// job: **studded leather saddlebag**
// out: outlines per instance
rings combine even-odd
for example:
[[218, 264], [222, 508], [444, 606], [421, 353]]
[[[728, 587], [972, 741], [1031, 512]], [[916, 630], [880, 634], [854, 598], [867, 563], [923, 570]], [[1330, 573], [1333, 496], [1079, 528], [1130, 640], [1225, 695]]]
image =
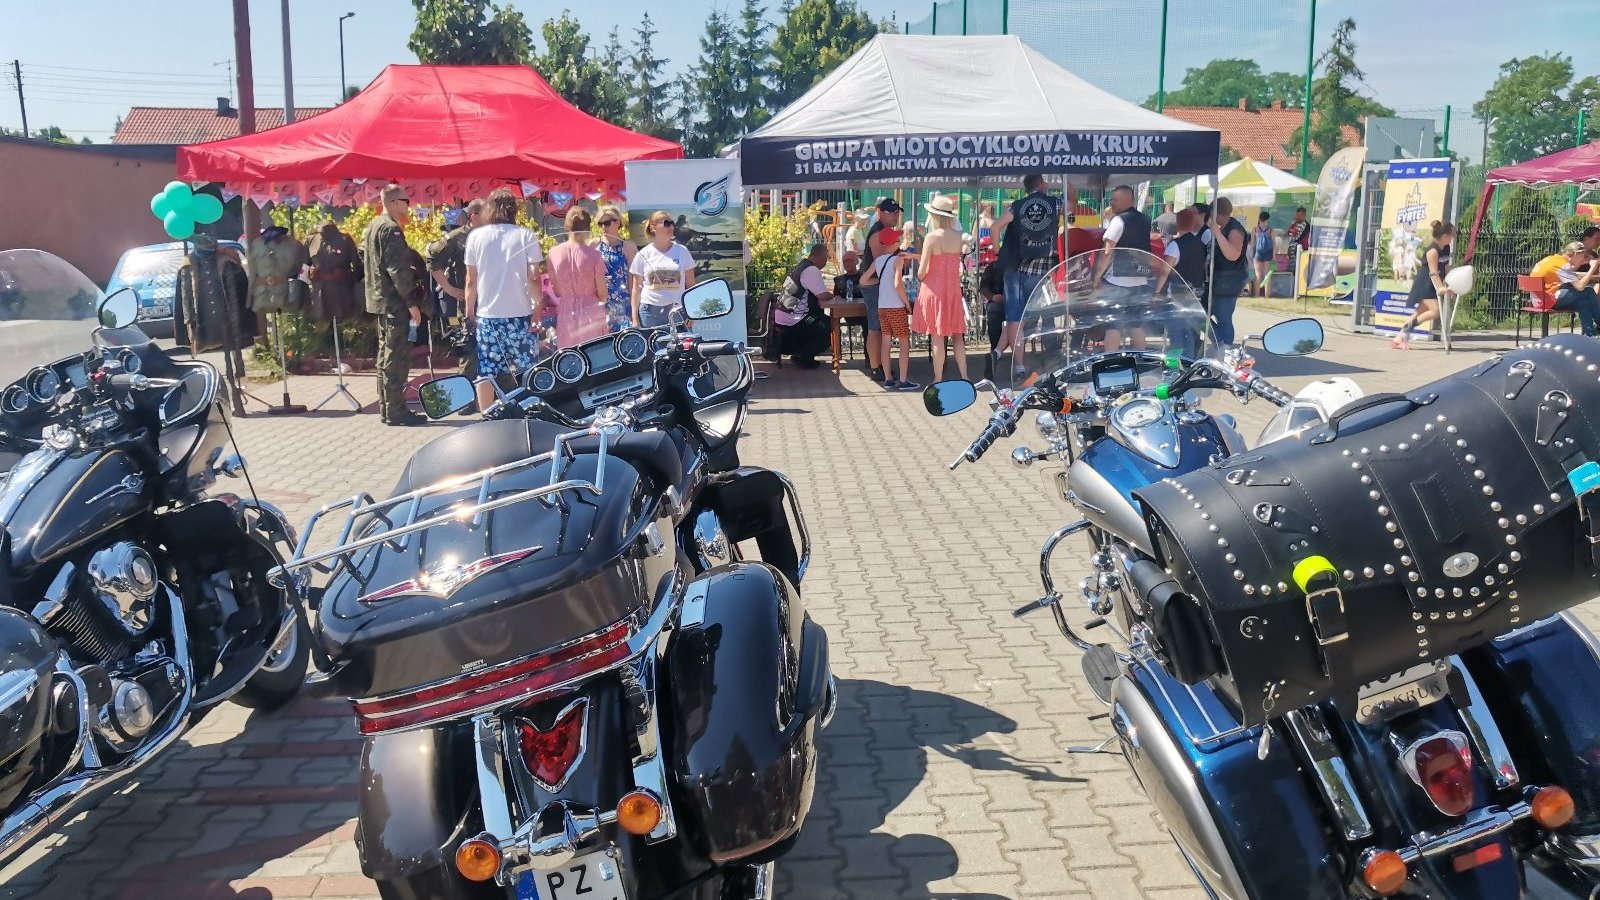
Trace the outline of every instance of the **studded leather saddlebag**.
[[[1372, 396], [1339, 414], [1328, 426], [1295, 439], [1277, 442], [1138, 491], [1155, 549], [1184, 592], [1154, 624], [1169, 666], [1191, 678], [1213, 675], [1234, 694], [1249, 725], [1329, 696], [1350, 712], [1362, 684], [1456, 653], [1600, 594], [1600, 341], [1571, 335], [1551, 337], [1408, 393]], [[1188, 635], [1162, 636], [1163, 621], [1209, 631], [1210, 647]], [[1175, 651], [1200, 659], [1171, 660]]]

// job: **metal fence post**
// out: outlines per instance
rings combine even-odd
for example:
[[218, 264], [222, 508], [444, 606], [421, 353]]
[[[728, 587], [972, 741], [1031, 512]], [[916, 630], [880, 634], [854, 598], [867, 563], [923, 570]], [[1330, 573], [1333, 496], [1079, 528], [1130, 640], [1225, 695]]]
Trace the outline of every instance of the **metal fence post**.
[[1002, 26], [1001, 31], [1002, 35], [1009, 35], [1009, 0], [1002, 0], [1001, 6], [1002, 18]]
[[939, 34], [937, 21], [938, 17], [938, 0], [932, 0], [932, 10], [931, 29], [930, 33], [935, 35]]
[[[1585, 134], [1587, 109], [1580, 109], [1578, 114], [1575, 147], [1582, 147], [1585, 141]], [[1575, 185], [1569, 188], [1569, 216], [1576, 215], [1576, 209], [1578, 193], [1578, 189]]]
[[1315, 53], [1316, 0], [1309, 0], [1310, 12], [1310, 21], [1308, 31], [1308, 49], [1306, 73], [1304, 89], [1304, 111], [1302, 133], [1302, 142], [1298, 174], [1302, 179], [1306, 177], [1309, 165], [1309, 153]]
[[1448, 103], [1445, 108], [1443, 124], [1443, 136], [1442, 147], [1443, 153], [1447, 158], [1450, 154], [1450, 139], [1452, 108]]
[[1162, 0], [1162, 12], [1160, 36], [1160, 50], [1158, 70], [1158, 88], [1156, 96], [1156, 111], [1161, 114], [1164, 110], [1165, 90], [1165, 70], [1168, 36], [1169, 0]]
[[962, 0], [962, 30], [961, 32], [964, 37], [968, 32], [968, 0]]

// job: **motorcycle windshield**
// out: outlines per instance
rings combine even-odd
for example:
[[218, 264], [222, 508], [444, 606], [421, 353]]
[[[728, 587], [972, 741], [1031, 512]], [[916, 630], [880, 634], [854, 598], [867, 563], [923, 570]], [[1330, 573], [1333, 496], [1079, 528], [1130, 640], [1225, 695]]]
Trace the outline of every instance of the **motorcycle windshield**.
[[103, 294], [96, 284], [71, 264], [45, 251], [26, 249], [0, 251], [0, 386], [15, 384], [32, 369], [90, 349]]
[[[1194, 360], [1210, 351], [1211, 333], [1208, 315], [1195, 288], [1186, 282], [1167, 260], [1140, 250], [1117, 248], [1077, 254], [1049, 271], [1033, 289], [1023, 313], [1022, 332], [1026, 342], [1013, 367], [1014, 384], [1019, 387], [1094, 357], [1120, 350], [1138, 350], [1150, 353], [1151, 365], [1139, 367], [1140, 379], [1152, 384], [1161, 377], [1160, 358], [1175, 355]], [[1068, 380], [1087, 381], [1087, 373], [1077, 372]]]

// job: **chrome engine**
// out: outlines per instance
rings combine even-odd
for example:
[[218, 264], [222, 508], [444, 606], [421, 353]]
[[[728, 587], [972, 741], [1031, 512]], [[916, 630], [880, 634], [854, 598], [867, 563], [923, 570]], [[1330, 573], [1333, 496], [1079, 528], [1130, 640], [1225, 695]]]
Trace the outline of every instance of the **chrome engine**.
[[87, 574], [98, 597], [121, 622], [131, 636], [137, 637], [147, 632], [153, 620], [153, 603], [158, 583], [157, 567], [149, 553], [135, 544], [123, 541], [99, 551], [92, 556], [87, 565]]

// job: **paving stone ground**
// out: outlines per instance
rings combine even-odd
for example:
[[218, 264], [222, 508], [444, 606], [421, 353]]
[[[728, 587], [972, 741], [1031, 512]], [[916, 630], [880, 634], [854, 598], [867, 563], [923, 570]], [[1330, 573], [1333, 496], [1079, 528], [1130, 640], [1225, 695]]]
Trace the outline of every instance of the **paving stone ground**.
[[[1045, 614], [1014, 620], [1010, 610], [1038, 595], [1037, 548], [1069, 513], [1045, 498], [1038, 476], [1007, 461], [1014, 442], [1002, 442], [980, 464], [945, 468], [983, 427], [985, 412], [975, 409], [938, 421], [925, 414], [917, 394], [886, 394], [855, 367], [840, 375], [761, 365], [773, 376], [755, 387], [742, 457], [787, 472], [801, 491], [816, 554], [804, 587], [808, 610], [829, 632], [842, 698], [837, 720], [824, 737], [817, 796], [801, 842], [778, 866], [781, 896], [803, 900], [839, 898], [1193, 898], [1201, 895], [1161, 823], [1117, 755], [1067, 755], [1066, 746], [1096, 744], [1109, 733], [1070, 649]], [[274, 715], [254, 715], [231, 704], [217, 711], [126, 786], [0, 871], [0, 898], [250, 898], [375, 898], [360, 869], [353, 837], [358, 741], [344, 703], [304, 699]], [[410, 429], [383, 428], [369, 406], [361, 414], [325, 410], [287, 419], [253, 415], [235, 423], [256, 489], [300, 522], [319, 503], [357, 491], [387, 491], [411, 451], [465, 419]], [[1318, 375], [1351, 374], [1370, 392], [1406, 389], [1473, 363], [1505, 343], [1471, 342], [1448, 356], [1435, 347], [1401, 353], [1370, 337], [1333, 333], [1324, 352], [1305, 360], [1261, 360], [1260, 370], [1291, 391]], [[1268, 405], [1212, 398], [1213, 411], [1233, 412], [1252, 438], [1271, 414]], [[332, 389], [332, 379], [307, 377], [292, 382], [295, 400], [314, 403]], [[1058, 553], [1057, 580], [1072, 586], [1085, 571], [1081, 553]], [[352, 390], [369, 405], [375, 396], [371, 376], [354, 376]], [[1247, 311], [1240, 326], [1259, 329], [1272, 319]], [[914, 378], [929, 380], [928, 362], [919, 358]], [[1592, 603], [1581, 614], [1597, 625]]]

